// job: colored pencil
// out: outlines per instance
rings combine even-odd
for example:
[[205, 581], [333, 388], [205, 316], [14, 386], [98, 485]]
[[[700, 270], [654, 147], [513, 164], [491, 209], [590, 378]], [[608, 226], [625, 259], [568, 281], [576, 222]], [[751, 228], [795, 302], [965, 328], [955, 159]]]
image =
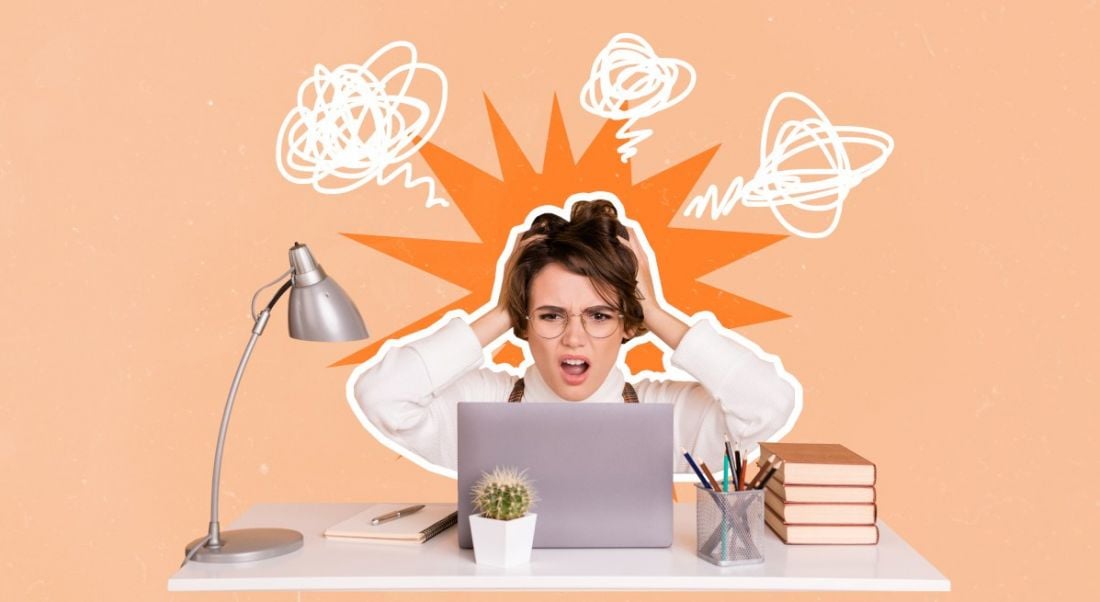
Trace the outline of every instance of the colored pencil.
[[779, 460], [773, 464], [764, 477], [757, 486], [756, 489], [764, 489], [766, 484], [774, 475], [778, 469], [782, 466], [783, 462], [782, 460]]
[[775, 454], [770, 454], [766, 461], [762, 462], [758, 471], [748, 486], [747, 489], [757, 489], [760, 482], [766, 473], [767, 469], [777, 460]]
[[737, 473], [736, 478], [737, 485], [739, 489], [743, 489], [744, 480], [745, 476], [746, 464], [743, 460], [739, 448], [734, 451], [733, 464], [734, 469]]
[[694, 471], [701, 482], [705, 489], [711, 489], [710, 485], [690, 454], [689, 454], [685, 448], [681, 447], [681, 451], [688, 463]]
[[[733, 474], [733, 485], [734, 491], [738, 489], [737, 463], [735, 463], [735, 458], [728, 435], [724, 435], [724, 445], [725, 451], [724, 470], [727, 468], [732, 468]], [[724, 476], [724, 480], [726, 483], [727, 492], [729, 490], [728, 481]]]
[[712, 473], [704, 462], [700, 463], [700, 467], [707, 479], [710, 484], [715, 491], [721, 491], [721, 488], [719, 484]]

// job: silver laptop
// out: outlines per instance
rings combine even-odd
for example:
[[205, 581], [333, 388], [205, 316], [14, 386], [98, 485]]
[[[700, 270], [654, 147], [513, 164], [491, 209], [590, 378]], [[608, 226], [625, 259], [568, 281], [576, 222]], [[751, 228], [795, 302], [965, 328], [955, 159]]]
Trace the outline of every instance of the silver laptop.
[[536, 490], [537, 502], [531, 510], [538, 515], [533, 546], [543, 548], [629, 547], [669, 547], [672, 542], [673, 416], [671, 404], [616, 404], [465, 402], [457, 406], [458, 441], [457, 450], [459, 541], [462, 548], [472, 547], [468, 517], [474, 510], [469, 491], [482, 474], [502, 465], [526, 469]]

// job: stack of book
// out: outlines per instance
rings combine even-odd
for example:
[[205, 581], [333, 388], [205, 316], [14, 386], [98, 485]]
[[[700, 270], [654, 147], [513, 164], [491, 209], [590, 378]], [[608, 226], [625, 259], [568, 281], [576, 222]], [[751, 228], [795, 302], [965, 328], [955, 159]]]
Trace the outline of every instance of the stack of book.
[[767, 470], [771, 456], [783, 462], [765, 487], [765, 522], [786, 544], [877, 544], [879, 535], [875, 522], [877, 513], [875, 490], [876, 472], [875, 465], [840, 444], [761, 443], [761, 470]]

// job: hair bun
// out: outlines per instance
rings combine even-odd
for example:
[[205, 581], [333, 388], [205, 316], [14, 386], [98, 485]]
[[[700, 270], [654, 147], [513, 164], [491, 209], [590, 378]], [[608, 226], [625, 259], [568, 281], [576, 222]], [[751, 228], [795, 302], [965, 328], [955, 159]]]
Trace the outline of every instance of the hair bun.
[[593, 219], [609, 218], [617, 221], [618, 215], [616, 208], [610, 201], [601, 199], [590, 201], [577, 201], [572, 208], [571, 215], [571, 221], [576, 222], [581, 222]]
[[530, 228], [522, 237], [524, 239], [535, 235], [552, 236], [559, 232], [564, 227], [570, 223], [556, 214], [546, 213], [538, 216], [534, 219]]
[[577, 228], [590, 234], [614, 243], [618, 242], [618, 237], [629, 238], [628, 232], [618, 219], [618, 211], [610, 201], [600, 199], [592, 201], [580, 201], [574, 204], [571, 214], [571, 223]]

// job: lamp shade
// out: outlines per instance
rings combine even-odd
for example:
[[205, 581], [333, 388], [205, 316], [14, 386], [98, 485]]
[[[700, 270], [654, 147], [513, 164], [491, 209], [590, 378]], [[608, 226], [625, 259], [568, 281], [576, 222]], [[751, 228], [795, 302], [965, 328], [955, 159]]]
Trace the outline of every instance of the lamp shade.
[[293, 285], [290, 292], [288, 315], [290, 337], [301, 340], [334, 342], [366, 339], [369, 335], [361, 316], [354, 304], [346, 293], [315, 261], [307, 246], [296, 243], [289, 251]]

